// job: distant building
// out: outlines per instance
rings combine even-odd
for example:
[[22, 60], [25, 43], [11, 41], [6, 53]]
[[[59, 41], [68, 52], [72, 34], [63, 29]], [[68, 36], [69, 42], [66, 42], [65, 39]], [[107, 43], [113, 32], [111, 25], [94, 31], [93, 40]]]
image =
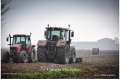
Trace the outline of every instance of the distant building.
[[115, 44], [119, 44], [119, 39], [120, 38], [116, 37], [113, 39], [115, 40]]
[[74, 45], [76, 48], [77, 49], [92, 50], [92, 48], [99, 48], [101, 50], [119, 50], [119, 44], [117, 44], [114, 42], [116, 41], [108, 38], [105, 38], [101, 39], [96, 42], [73, 42], [72, 45]]

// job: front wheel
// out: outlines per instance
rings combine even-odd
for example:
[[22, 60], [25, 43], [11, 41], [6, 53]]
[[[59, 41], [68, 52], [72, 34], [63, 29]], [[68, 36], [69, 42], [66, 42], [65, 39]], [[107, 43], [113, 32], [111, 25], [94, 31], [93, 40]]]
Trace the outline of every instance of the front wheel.
[[24, 50], [22, 50], [20, 54], [20, 62], [23, 63], [27, 63], [28, 61], [27, 56], [27, 52]]
[[70, 61], [71, 63], [75, 63], [76, 61], [76, 51], [74, 47], [71, 47], [70, 51], [71, 55]]
[[35, 61], [36, 54], [35, 49], [34, 47], [31, 52], [31, 53], [28, 54], [28, 62], [30, 63]]

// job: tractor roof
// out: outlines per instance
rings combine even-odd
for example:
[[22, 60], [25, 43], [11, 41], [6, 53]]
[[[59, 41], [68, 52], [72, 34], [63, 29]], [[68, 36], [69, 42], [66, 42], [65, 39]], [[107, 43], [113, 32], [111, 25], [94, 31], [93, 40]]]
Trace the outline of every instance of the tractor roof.
[[71, 30], [69, 28], [65, 28], [59, 27], [46, 27], [47, 30]]
[[20, 37], [18, 36], [22, 37], [20, 36], [26, 37], [31, 35], [21, 34], [16, 34], [12, 36], [17, 36]]

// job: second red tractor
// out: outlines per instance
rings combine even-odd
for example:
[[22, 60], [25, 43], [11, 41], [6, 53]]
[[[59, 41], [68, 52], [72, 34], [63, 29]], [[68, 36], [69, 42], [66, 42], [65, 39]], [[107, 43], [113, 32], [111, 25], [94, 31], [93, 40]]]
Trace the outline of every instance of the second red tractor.
[[11, 44], [7, 44], [10, 45], [10, 49], [9, 53], [10, 59], [11, 62], [15, 63], [19, 62], [17, 63], [21, 62], [19, 63], [32, 62], [35, 60], [35, 53], [36, 55], [35, 50], [35, 45], [32, 45], [31, 42], [31, 32], [30, 35], [20, 34], [16, 34], [12, 36], [9, 34], [9, 38], [8, 36], [6, 40], [11, 42], [9, 43]]

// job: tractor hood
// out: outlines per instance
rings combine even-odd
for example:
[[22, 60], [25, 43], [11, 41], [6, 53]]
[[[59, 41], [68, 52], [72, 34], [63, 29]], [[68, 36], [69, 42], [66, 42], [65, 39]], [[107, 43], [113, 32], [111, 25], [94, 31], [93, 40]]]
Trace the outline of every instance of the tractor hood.
[[16, 47], [16, 50], [19, 54], [22, 48], [22, 45], [20, 44], [15, 44], [10, 47], [12, 51], [13, 47], [15, 49]]
[[46, 40], [39, 40], [37, 44], [37, 46], [45, 46], [47, 42]]
[[22, 46], [21, 44], [15, 44], [10, 47], [18, 47], [18, 48]]
[[61, 40], [58, 41], [56, 45], [57, 47], [64, 46], [66, 45], [66, 41], [65, 41], [61, 39]]

